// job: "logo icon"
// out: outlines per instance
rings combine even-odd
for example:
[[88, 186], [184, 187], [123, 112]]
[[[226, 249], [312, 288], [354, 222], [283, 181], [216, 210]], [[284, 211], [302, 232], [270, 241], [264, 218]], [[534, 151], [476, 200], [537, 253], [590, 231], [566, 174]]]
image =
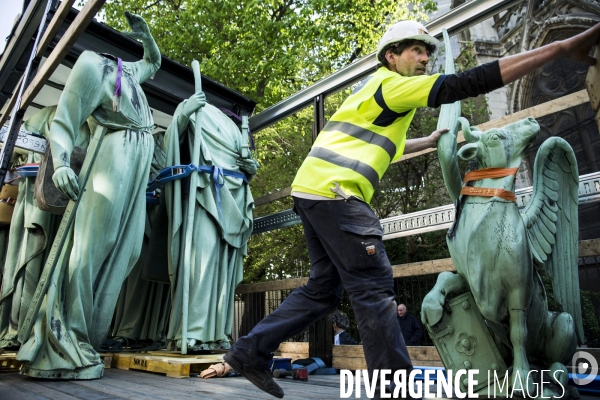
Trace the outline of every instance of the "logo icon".
[[[578, 385], [586, 385], [590, 383], [595, 379], [598, 374], [598, 363], [596, 359], [589, 353], [584, 351], [577, 351], [573, 356], [571, 363], [572, 369], [575, 373], [573, 379], [574, 383]], [[582, 378], [581, 376], [585, 376]]]

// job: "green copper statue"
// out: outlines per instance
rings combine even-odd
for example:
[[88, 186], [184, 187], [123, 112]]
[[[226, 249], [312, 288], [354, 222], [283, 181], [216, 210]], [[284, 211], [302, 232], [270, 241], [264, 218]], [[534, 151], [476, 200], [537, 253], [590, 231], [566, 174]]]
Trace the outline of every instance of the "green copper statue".
[[[0, 294], [0, 347], [15, 349], [20, 346], [17, 337], [19, 321], [24, 319], [23, 306], [29, 304], [52, 242], [60, 217], [39, 209], [34, 194], [34, 185], [35, 177], [21, 178], [19, 185], [19, 193], [13, 214], [10, 230]], [[56, 110], [55, 106], [44, 108], [23, 122], [23, 128], [30, 132], [47, 137]], [[39, 163], [42, 156], [33, 152], [29, 152], [26, 157], [26, 163]], [[88, 124], [84, 124], [85, 130]]]
[[[108, 352], [125, 346], [136, 347], [137, 351], [141, 348], [166, 348], [166, 329], [169, 312], [170, 301], [169, 285], [165, 283], [152, 281], [144, 279], [144, 267], [151, 257], [166, 270], [167, 266], [163, 256], [156, 256], [156, 252], [166, 249], [166, 245], [162, 247], [156, 246], [155, 252], [150, 252], [148, 248], [154, 245], [148, 242], [152, 231], [160, 226], [163, 221], [157, 220], [156, 216], [160, 205], [148, 202], [146, 208], [147, 215], [144, 238], [140, 258], [123, 284], [116, 307], [113, 319], [113, 327], [110, 335], [115, 340], [106, 340], [102, 348]], [[159, 171], [164, 168], [166, 161], [166, 154], [163, 147], [164, 141], [164, 132], [154, 133], [154, 154], [151, 165], [150, 179], [154, 179]]]
[[[447, 242], [457, 273], [441, 272], [434, 287], [423, 299], [421, 315], [447, 370], [479, 370], [474, 391], [482, 395], [507, 397], [514, 395], [545, 398], [577, 395], [576, 389], [567, 387], [568, 374], [565, 366], [574, 354], [577, 342], [584, 342], [578, 276], [578, 171], [574, 152], [567, 142], [557, 137], [550, 138], [540, 146], [535, 160], [533, 193], [526, 207], [520, 211], [515, 201], [515, 176], [527, 149], [540, 132], [539, 124], [531, 117], [504, 127], [483, 132], [470, 126], [466, 119], [460, 117], [460, 102], [442, 106], [437, 128], [450, 128], [450, 132], [439, 139], [437, 148], [446, 187], [452, 200], [456, 202], [455, 222], [448, 232]], [[550, 312], [541, 274], [549, 277], [562, 312]], [[470, 161], [475, 167], [461, 179], [457, 158]], [[457, 152], [457, 137], [459, 120], [467, 143]], [[454, 60], [449, 56], [446, 61], [446, 73], [454, 73]], [[451, 54], [449, 35], [444, 31], [447, 54]], [[464, 392], [468, 383], [464, 379], [460, 384]], [[504, 387], [495, 384], [495, 373]], [[448, 301], [449, 293], [461, 294]]]
[[[252, 212], [254, 201], [247, 181], [256, 173], [258, 165], [247, 150], [247, 139], [233, 121], [213, 105], [206, 103], [204, 94], [200, 91], [184, 102], [177, 109], [165, 136], [165, 148], [167, 152], [167, 166], [182, 164], [182, 159], [189, 159], [191, 163], [205, 170], [198, 172], [197, 187], [192, 188], [190, 196], [194, 196], [193, 229], [186, 229], [188, 200], [181, 185], [190, 185], [187, 181], [177, 180], [167, 183], [164, 188], [169, 224], [169, 276], [171, 281], [172, 307], [167, 337], [170, 349], [189, 350], [227, 349], [230, 345], [227, 336], [232, 330], [235, 288], [243, 277], [243, 259], [247, 252], [247, 243], [253, 228]], [[194, 160], [191, 154], [195, 141], [199, 146], [198, 158]], [[185, 262], [186, 241], [191, 243], [188, 266]], [[187, 334], [182, 334], [182, 325], [187, 318]], [[182, 337], [186, 337], [186, 343], [182, 345]], [[192, 232], [191, 238], [186, 232]]]
[[[463, 188], [450, 184], [460, 180], [460, 176], [444, 175], [452, 197], [459, 196], [455, 221], [448, 233], [447, 242], [457, 273], [446, 272], [439, 275], [436, 285], [423, 300], [422, 318], [432, 333], [444, 315], [446, 296], [450, 293], [471, 292], [475, 303], [499, 347], [507, 366], [512, 365], [511, 385], [523, 385], [525, 390], [535, 391], [534, 382], [526, 379], [531, 369], [530, 360], [535, 360], [542, 369], [554, 371], [549, 377], [566, 387], [568, 376], [565, 364], [569, 362], [575, 350], [577, 340], [583, 341], [577, 264], [578, 210], [578, 170], [573, 150], [564, 139], [552, 137], [541, 145], [535, 160], [533, 194], [527, 206], [520, 212], [514, 198], [515, 176], [526, 150], [539, 133], [539, 126], [534, 119], [528, 118], [498, 129], [483, 132], [471, 127], [464, 118], [459, 118], [467, 144], [456, 153], [456, 146], [446, 142], [438, 144], [440, 161], [444, 169], [458, 171], [456, 157], [473, 162], [478, 167], [465, 175]], [[452, 326], [459, 338], [448, 346], [471, 357], [463, 365], [479, 370], [482, 361], [474, 343], [484, 343], [483, 337], [470, 337], [464, 321], [454, 320]], [[563, 312], [549, 312], [545, 290], [539, 274], [545, 274], [552, 280], [555, 296]], [[543, 395], [561, 396], [561, 391], [547, 386]], [[468, 309], [470, 303], [466, 301], [463, 307]], [[466, 329], [461, 338], [459, 329]], [[492, 369], [501, 369], [498, 362]]]
[[[87, 51], [81, 54], [71, 72], [59, 101], [50, 130], [50, 142], [55, 170], [53, 180], [58, 188], [74, 201], [81, 196], [75, 216], [51, 279], [49, 287], [34, 326], [16, 358], [24, 363], [20, 373], [33, 377], [59, 379], [93, 379], [102, 377], [104, 366], [97, 351], [109, 329], [115, 306], [122, 284], [138, 259], [143, 239], [146, 207], [145, 193], [154, 146], [152, 135], [153, 121], [150, 109], [140, 84], [154, 75], [160, 66], [161, 55], [146, 23], [141, 17], [126, 13], [126, 17], [132, 31], [126, 35], [142, 41], [144, 48], [144, 58], [136, 62], [123, 62], [116, 57]], [[79, 188], [77, 178], [69, 163], [71, 153], [80, 133], [78, 128], [87, 120], [94, 138], [103, 137], [94, 162], [89, 169], [89, 178], [84, 192]]]

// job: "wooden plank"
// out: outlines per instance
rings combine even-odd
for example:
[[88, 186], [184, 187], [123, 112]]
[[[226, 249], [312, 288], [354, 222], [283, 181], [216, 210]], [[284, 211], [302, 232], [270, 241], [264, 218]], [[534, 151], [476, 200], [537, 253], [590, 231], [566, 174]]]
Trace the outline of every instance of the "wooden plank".
[[[79, 37], [85, 30], [96, 14], [104, 4], [105, 0], [88, 0], [73, 22], [69, 27], [45, 62], [24, 92], [19, 108], [23, 110], [27, 108], [66, 55]], [[2, 120], [0, 120], [0, 125], [3, 125], [6, 116], [2, 116]]]
[[6, 352], [0, 355], [0, 371], [4, 372], [9, 371], [16, 371], [20, 370], [22, 363], [16, 360], [16, 352]]
[[[78, 399], [93, 400], [104, 400], [108, 397], [105, 393], [76, 385], [77, 380], [65, 380], [43, 379], [36, 379], [35, 382], [39, 385], [52, 390], [57, 390]], [[101, 378], [98, 382], [102, 382]], [[24, 379], [28, 378], [23, 377]]]
[[[499, 128], [528, 117], [539, 118], [571, 108], [589, 102], [590, 98], [586, 89], [580, 91], [525, 109], [506, 116], [501, 117], [494, 120], [485, 122], [475, 126], [482, 131], [485, 131], [494, 128]], [[437, 151], [437, 149], [432, 148], [418, 152], [405, 155], [396, 162], [400, 162], [410, 158], [416, 157], [420, 155]], [[464, 136], [460, 130], [457, 136], [457, 143], [461, 143], [465, 142]]]
[[[347, 369], [351, 370], [362, 369], [366, 369], [367, 367], [362, 346], [355, 345], [353, 346], [334, 346], [332, 366], [337, 369]], [[408, 346], [407, 349], [414, 366], [444, 366], [435, 346]]]
[[[571, 108], [585, 103], [591, 100], [586, 89], [579, 91], [545, 103], [528, 108], [500, 118], [477, 125], [476, 127], [483, 131], [494, 128], [498, 128], [523, 119], [528, 117], [539, 118]], [[257, 200], [261, 200], [260, 205], [279, 199], [291, 194], [291, 186], [277, 192], [261, 197], [255, 201], [255, 205], [259, 205]], [[394, 163], [399, 162], [425, 154], [437, 151], [437, 149], [431, 148], [422, 151], [404, 155]], [[462, 131], [458, 131], [457, 142], [462, 144], [465, 140]]]
[[446, 271], [456, 271], [450, 258], [443, 259], [405, 264], [403, 264], [392, 266], [393, 273], [393, 277], [396, 278], [424, 275], [440, 273]]
[[288, 352], [301, 353], [308, 352], [308, 342], [282, 342], [279, 347], [276, 351], [281, 352]]
[[42, 57], [43, 53], [50, 44], [51, 43], [75, 1], [76, 0], [62, 0], [60, 5], [54, 15], [43, 36], [40, 40], [36, 52], [36, 57]]
[[[129, 396], [121, 396], [125, 398], [131, 398], [134, 396], [140, 399], [199, 399], [216, 400], [220, 398], [219, 394], [211, 391], [203, 390], [194, 384], [194, 390], [190, 390], [183, 385], [192, 380], [174, 380], [160, 375], [144, 373], [137, 371], [131, 371], [115, 370], [117, 374], [106, 374], [99, 383], [118, 389], [126, 390], [130, 392]], [[247, 397], [240, 397], [241, 400]], [[169, 383], [174, 381], [174, 385]], [[194, 380], [199, 382], [199, 379]]]
[[[74, 400], [81, 399], [78, 397], [70, 396], [62, 391], [57, 387], [49, 387], [42, 385], [36, 380], [27, 378], [18, 374], [3, 374], [1, 380], [13, 389], [19, 390], [19, 392], [26, 394], [34, 394], [38, 396], [37, 398], [57, 400]], [[12, 397], [5, 396], [0, 385], [0, 399], [11, 399]], [[16, 399], [21, 399], [21, 396], [13, 398]]]
[[288, 358], [294, 361], [296, 360], [309, 358], [309, 352], [303, 353], [279, 352], [275, 351], [273, 354], [277, 357]]
[[[118, 380], [109, 382], [104, 377], [100, 380], [84, 380], [74, 381], [73, 383], [83, 389], [92, 390], [103, 394], [105, 399], [109, 398], [114, 399], [122, 398], [123, 399], [139, 399], [139, 400], [151, 398], [156, 399], [195, 399], [192, 394], [177, 393], [177, 396], [173, 396], [173, 392], [169, 390], [165, 390], [160, 388], [154, 388], [150, 391], [142, 385], [127, 385], [121, 384]], [[195, 398], [198, 399], [197, 395]]]
[[287, 187], [285, 188], [268, 194], [255, 199], [255, 206], [257, 207], [264, 204], [269, 203], [282, 198], [289, 196], [291, 193], [291, 187]]
[[[436, 348], [433, 346], [407, 346], [410, 357], [413, 361], [418, 360], [441, 360]], [[359, 345], [344, 345], [342, 346], [334, 346], [333, 351], [333, 357], [352, 358], [364, 358], [363, 346]]]
[[[202, 379], [194, 378], [173, 380], [160, 375], [155, 375], [134, 371], [113, 370], [108, 370], [103, 380], [107, 377], [112, 377], [121, 380], [142, 385], [138, 391], [142, 391], [141, 387], [147, 387], [145, 393], [152, 393], [153, 388], [169, 388], [172, 392], [171, 396], [159, 398], [178, 399], [181, 394], [192, 394], [201, 399], [264, 399], [268, 397], [261, 391], [243, 377], [220, 379]], [[299, 382], [288, 379], [277, 380], [285, 392], [285, 399], [296, 400], [330, 398], [339, 398], [339, 376], [330, 377], [337, 381], [337, 385], [329, 387], [311, 385], [312, 375], [309, 380], [303, 385], [294, 385]]]
[[294, 360], [309, 358], [309, 342], [282, 342], [279, 347], [273, 354], [279, 357], [290, 358]]
[[413, 361], [417, 360], [429, 361], [431, 360], [436, 361], [441, 361], [439, 354], [435, 346], [407, 346], [408, 351], [410, 356]]
[[0, 398], [5, 399], [33, 400], [39, 400], [40, 396], [34, 393], [26, 391], [22, 389], [18, 389], [14, 387], [8, 382], [2, 380], [0, 383]]
[[223, 355], [227, 353], [227, 350], [221, 351], [217, 351], [206, 354], [182, 354], [178, 351], [156, 350], [152, 351], [131, 353], [124, 352], [123, 354], [131, 354], [152, 356], [156, 356], [176, 358], [206, 359], [210, 360], [214, 360], [215, 362], [219, 362], [223, 360]]
[[592, 240], [579, 241], [579, 257], [597, 256], [600, 255], [600, 239], [590, 239]]
[[[346, 357], [338, 358], [334, 357], [332, 363], [332, 367], [338, 369], [345, 369], [352, 370], [367, 369], [366, 362], [364, 358], [344, 358]], [[443, 367], [442, 361], [431, 360], [427, 361], [422, 360], [420, 361], [413, 361], [413, 366], [420, 366]]]
[[246, 284], [238, 285], [235, 292], [237, 294], [254, 293], [278, 290], [294, 289], [301, 286], [305, 285], [308, 281], [308, 277], [303, 278], [297, 278], [274, 281], [254, 283], [255, 284]]
[[[29, 0], [27, 8], [21, 17], [17, 26], [12, 29], [14, 34], [13, 38], [17, 38], [22, 35], [26, 25], [27, 25], [32, 17], [34, 9], [36, 8], [36, 3], [41, 2], [38, 0], [30, 1]], [[6, 63], [8, 58], [13, 52], [18, 42], [17, 40], [9, 40], [6, 44], [5, 48], [0, 56], [0, 68], [6, 68], [5, 62]], [[41, 7], [45, 8], [45, 4], [42, 4]]]
[[111, 368], [113, 354], [111, 353], [100, 353], [100, 355], [101, 359], [104, 364], [104, 368]]
[[128, 370], [139, 370], [164, 374], [169, 377], [176, 378], [188, 378], [191, 372], [200, 372], [208, 368], [210, 365], [222, 362], [222, 357], [216, 357], [212, 355], [207, 356], [177, 357], [154, 356], [150, 355], [134, 354], [114, 354], [112, 365], [114, 368]]
[[0, 359], [0, 372], [13, 371], [19, 371], [22, 364], [21, 363], [15, 359]]

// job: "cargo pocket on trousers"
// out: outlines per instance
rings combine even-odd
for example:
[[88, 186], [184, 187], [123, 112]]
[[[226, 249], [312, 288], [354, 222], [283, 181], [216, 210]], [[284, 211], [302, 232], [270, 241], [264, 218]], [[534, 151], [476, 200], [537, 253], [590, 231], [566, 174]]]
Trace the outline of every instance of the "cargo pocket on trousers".
[[377, 267], [381, 260], [381, 256], [385, 254], [381, 244], [381, 239], [383, 232], [379, 224], [366, 226], [364, 225], [351, 224], [346, 222], [339, 224], [340, 231], [346, 232], [341, 238], [344, 242], [344, 251], [339, 255], [348, 271], [356, 271], [365, 268], [371, 269]]
[[378, 221], [377, 225], [371, 225], [367, 226], [348, 223], [343, 222], [339, 224], [340, 229], [347, 232], [353, 233], [357, 235], [364, 236], [374, 236], [383, 237], [383, 230]]

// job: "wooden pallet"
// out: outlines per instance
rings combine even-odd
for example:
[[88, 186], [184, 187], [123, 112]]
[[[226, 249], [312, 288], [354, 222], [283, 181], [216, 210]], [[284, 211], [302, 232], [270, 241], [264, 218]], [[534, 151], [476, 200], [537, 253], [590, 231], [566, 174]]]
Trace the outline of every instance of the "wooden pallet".
[[222, 362], [222, 354], [194, 355], [182, 355], [178, 353], [174, 353], [164, 352], [132, 353], [117, 353], [113, 354], [112, 363], [112, 367], [127, 370], [138, 370], [166, 374], [166, 376], [176, 378], [188, 378], [191, 373], [199, 373], [209, 367], [210, 365]]
[[[23, 362], [16, 360], [16, 352], [6, 352], [0, 355], [0, 371], [11, 371], [20, 370]], [[100, 356], [104, 364], [104, 368], [111, 368], [113, 353], [100, 353]]]
[[309, 342], [282, 342], [279, 347], [273, 354], [280, 357], [291, 358], [292, 360], [303, 359], [309, 358]]
[[[367, 368], [362, 345], [344, 345], [342, 346], [333, 346], [333, 357], [332, 366], [337, 369], [344, 369], [355, 370]], [[435, 347], [431, 346], [408, 346], [407, 348], [410, 358], [415, 366], [444, 366]]]
[[16, 360], [16, 352], [6, 352], [0, 355], [0, 371], [12, 371], [19, 370], [21, 366], [21, 362]]

